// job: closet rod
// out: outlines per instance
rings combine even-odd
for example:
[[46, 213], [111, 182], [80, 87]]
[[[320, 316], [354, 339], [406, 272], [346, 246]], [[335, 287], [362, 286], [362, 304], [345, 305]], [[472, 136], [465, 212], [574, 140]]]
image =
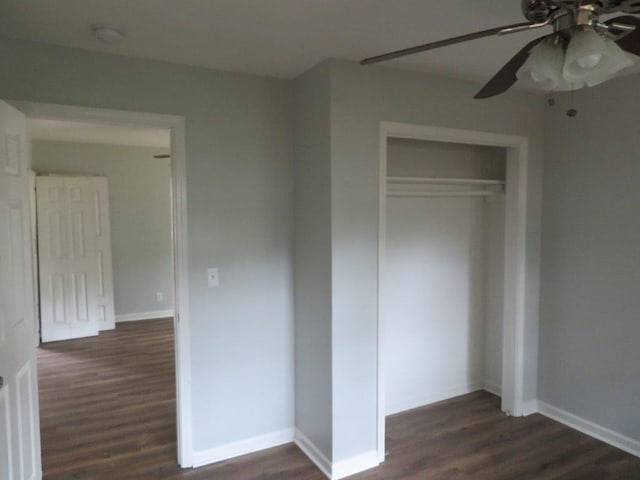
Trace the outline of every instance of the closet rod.
[[444, 185], [471, 185], [480, 186], [503, 185], [505, 182], [501, 180], [465, 178], [456, 178], [412, 177], [397, 177], [389, 176], [387, 179], [387, 183], [392, 184], [421, 184]]
[[501, 192], [496, 192], [485, 190], [479, 190], [473, 191], [453, 191], [409, 192], [387, 192], [387, 197], [484, 197], [493, 195]]

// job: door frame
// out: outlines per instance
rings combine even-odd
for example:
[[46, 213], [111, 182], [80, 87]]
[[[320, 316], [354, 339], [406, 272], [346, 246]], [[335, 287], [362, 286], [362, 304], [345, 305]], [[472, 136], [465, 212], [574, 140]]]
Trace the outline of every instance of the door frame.
[[178, 464], [183, 468], [193, 467], [192, 420], [189, 304], [188, 271], [187, 190], [186, 165], [186, 141], [185, 118], [181, 116], [63, 105], [9, 100], [9, 103], [21, 111], [29, 118], [92, 122], [111, 124], [165, 128], [170, 130], [171, 163], [172, 247], [173, 248], [175, 313], [174, 317], [176, 378], [177, 446]]
[[525, 387], [524, 368], [527, 277], [534, 265], [527, 265], [526, 249], [528, 176], [529, 137], [486, 132], [382, 121], [380, 125], [380, 135], [378, 253], [378, 357], [377, 441], [378, 460], [383, 463], [385, 456], [385, 392], [383, 336], [384, 332], [384, 274], [386, 239], [387, 146], [389, 138], [410, 139], [506, 148], [505, 225], [505, 250], [503, 316], [503, 336], [501, 410], [512, 416], [521, 416], [534, 413], [535, 409], [524, 398]]

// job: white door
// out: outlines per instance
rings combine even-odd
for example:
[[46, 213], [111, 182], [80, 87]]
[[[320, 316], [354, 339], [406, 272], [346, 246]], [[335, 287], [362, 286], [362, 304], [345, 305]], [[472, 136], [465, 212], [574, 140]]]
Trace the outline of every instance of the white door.
[[41, 477], [40, 444], [38, 408], [36, 354], [37, 336], [33, 296], [33, 282], [31, 264], [31, 242], [28, 183], [28, 148], [24, 115], [0, 100], [0, 376], [2, 383], [0, 390], [0, 480], [29, 480]]
[[94, 206], [96, 245], [96, 263], [98, 278], [97, 303], [97, 313], [99, 325], [99, 330], [115, 329], [115, 323], [112, 264], [109, 209], [108, 182], [106, 177], [90, 177], [93, 185], [93, 198]]
[[39, 176], [36, 181], [38, 240], [41, 340], [46, 342], [97, 335], [99, 331], [98, 310], [98, 280], [95, 209], [95, 189], [92, 182], [85, 177]]

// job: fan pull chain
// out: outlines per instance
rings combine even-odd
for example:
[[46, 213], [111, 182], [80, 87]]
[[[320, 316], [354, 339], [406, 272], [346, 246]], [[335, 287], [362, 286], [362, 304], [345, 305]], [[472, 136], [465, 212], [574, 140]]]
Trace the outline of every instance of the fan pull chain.
[[570, 99], [570, 107], [566, 114], [569, 117], [576, 117], [578, 112], [577, 111], [574, 107], [574, 85], [572, 84]]

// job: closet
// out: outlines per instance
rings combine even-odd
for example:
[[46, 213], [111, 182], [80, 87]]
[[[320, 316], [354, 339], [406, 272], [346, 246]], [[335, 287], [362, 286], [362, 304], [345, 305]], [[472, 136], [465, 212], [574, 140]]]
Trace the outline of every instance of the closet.
[[506, 152], [503, 148], [390, 138], [387, 147], [387, 184], [384, 271], [382, 341], [384, 353], [385, 402], [387, 415], [482, 389], [499, 394], [501, 388], [505, 209], [504, 201]]

